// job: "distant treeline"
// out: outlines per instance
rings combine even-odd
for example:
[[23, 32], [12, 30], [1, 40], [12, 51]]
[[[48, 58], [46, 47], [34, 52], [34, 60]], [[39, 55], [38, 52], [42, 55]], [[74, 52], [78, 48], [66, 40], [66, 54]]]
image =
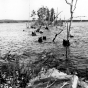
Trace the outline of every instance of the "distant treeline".
[[[72, 20], [72, 22], [88, 22], [88, 20]], [[63, 22], [70, 22], [70, 20], [60, 20]]]
[[[0, 20], [0, 23], [21, 23], [28, 22], [32, 22], [32, 20]], [[88, 20], [71, 20], [74, 22], [88, 22]], [[58, 22], [62, 22], [60, 21], [65, 22], [69, 22], [69, 20], [58, 20]]]
[[27, 22], [31, 22], [31, 20], [0, 20], [0, 23], [20, 23]]

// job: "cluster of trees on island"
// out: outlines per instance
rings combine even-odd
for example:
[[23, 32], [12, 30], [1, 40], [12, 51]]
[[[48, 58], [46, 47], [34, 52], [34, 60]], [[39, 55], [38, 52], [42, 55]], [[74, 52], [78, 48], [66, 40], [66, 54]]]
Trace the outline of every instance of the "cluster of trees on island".
[[[46, 22], [48, 25], [53, 23], [54, 22], [57, 17], [58, 19], [58, 17], [55, 13], [55, 12], [54, 8], [51, 8], [50, 11], [48, 7], [46, 7], [43, 6], [39, 8], [37, 12], [34, 10], [32, 12], [31, 16], [33, 21], [35, 21], [36, 17], [35, 19], [36, 14], [38, 18], [38, 23], [42, 25], [44, 25]], [[59, 15], [59, 14], [58, 13], [58, 15]]]

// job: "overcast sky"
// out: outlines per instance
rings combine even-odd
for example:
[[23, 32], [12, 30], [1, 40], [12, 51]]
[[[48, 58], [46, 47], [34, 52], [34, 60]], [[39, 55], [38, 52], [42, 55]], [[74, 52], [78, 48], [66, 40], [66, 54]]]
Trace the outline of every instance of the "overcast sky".
[[[33, 9], [34, 10], [36, 11], [42, 6], [47, 6], [49, 9], [53, 7], [57, 13], [57, 9], [58, 7], [58, 12], [63, 11], [59, 16], [59, 18], [60, 18], [64, 19], [64, 16], [66, 20], [67, 19], [69, 19], [70, 15], [70, 6], [66, 4], [65, 0], [0, 0], [0, 19], [8, 19], [21, 20], [25, 20], [30, 19], [29, 15]], [[88, 21], [88, 0], [78, 0], [77, 7], [74, 13], [74, 16], [85, 16], [87, 17], [77, 18], [78, 19], [87, 19]], [[69, 2], [72, 0], [68, 0]]]

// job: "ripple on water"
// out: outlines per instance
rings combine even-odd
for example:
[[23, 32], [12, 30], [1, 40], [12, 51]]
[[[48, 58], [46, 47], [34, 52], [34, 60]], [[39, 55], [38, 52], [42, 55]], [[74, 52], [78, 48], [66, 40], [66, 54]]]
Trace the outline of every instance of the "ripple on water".
[[[15, 24], [15, 23], [13, 24], [0, 24], [0, 48], [1, 54], [7, 53], [9, 50], [18, 52], [20, 53], [26, 51], [24, 50], [28, 50], [30, 52], [34, 52], [39, 53], [44, 51], [44, 50], [48, 51], [52, 49], [55, 52], [60, 55], [61, 58], [63, 58], [63, 53], [64, 55], [66, 54], [65, 49], [66, 51], [65, 47], [62, 46], [62, 43], [63, 39], [66, 39], [66, 29], [59, 35], [57, 37], [55, 41], [57, 43], [50, 43], [55, 35], [55, 33], [60, 32], [57, 30], [55, 30], [51, 28], [50, 31], [44, 31], [43, 29], [44, 34], [43, 35], [39, 34], [36, 35], [38, 36], [33, 37], [32, 35], [31, 37], [31, 32], [36, 30], [32, 29], [26, 29], [26, 25], [25, 23], [21, 23]], [[72, 35], [75, 35], [73, 36], [75, 37], [70, 39], [71, 45], [69, 48], [69, 54], [71, 57], [72, 61], [74, 61], [76, 65], [80, 66], [84, 66], [88, 64], [87, 63], [86, 61], [88, 58], [88, 24], [86, 23], [73, 23], [72, 26], [73, 26], [71, 30]], [[45, 35], [47, 36], [47, 40], [44, 44], [44, 42], [41, 44], [37, 42], [37, 40], [39, 36], [42, 36]], [[79, 57], [86, 57], [81, 60], [82, 59], [77, 57], [81, 56]], [[25, 32], [23, 31], [24, 29], [25, 31]], [[57, 51], [58, 49], [58, 53]]]

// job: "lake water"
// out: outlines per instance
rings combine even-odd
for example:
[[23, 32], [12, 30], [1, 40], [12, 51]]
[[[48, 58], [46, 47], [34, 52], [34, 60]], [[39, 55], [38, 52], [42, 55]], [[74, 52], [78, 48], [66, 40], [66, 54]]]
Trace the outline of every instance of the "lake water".
[[[20, 55], [25, 51], [31, 53], [31, 52], [40, 53], [44, 51], [45, 50], [46, 52], [51, 51], [55, 52], [59, 54], [60, 58], [65, 58], [66, 48], [62, 46], [62, 43], [63, 39], [66, 39], [66, 29], [64, 29], [64, 31], [59, 35], [58, 36], [55, 41], [55, 43], [52, 42], [53, 36], [54, 38], [55, 33], [59, 32], [61, 30], [54, 28], [50, 28], [49, 32], [48, 30], [46, 30], [42, 29], [43, 33], [44, 34], [41, 34], [37, 33], [37, 36], [31, 36], [31, 32], [36, 30], [34, 29], [27, 29], [26, 27], [26, 23], [4, 23], [0, 24], [0, 55], [2, 56], [7, 53], [9, 52], [7, 51], [11, 51], [11, 53], [16, 53]], [[72, 23], [71, 34], [75, 36], [72, 38], [70, 38], [70, 42], [71, 44], [69, 48], [69, 55], [71, 60], [74, 61], [74, 65], [78, 66], [80, 68], [84, 67], [83, 68], [87, 67], [88, 61], [88, 23], [86, 22], [81, 22], [77, 23]], [[42, 36], [45, 35], [47, 36], [47, 40], [45, 41], [41, 44], [37, 42], [39, 36]]]

